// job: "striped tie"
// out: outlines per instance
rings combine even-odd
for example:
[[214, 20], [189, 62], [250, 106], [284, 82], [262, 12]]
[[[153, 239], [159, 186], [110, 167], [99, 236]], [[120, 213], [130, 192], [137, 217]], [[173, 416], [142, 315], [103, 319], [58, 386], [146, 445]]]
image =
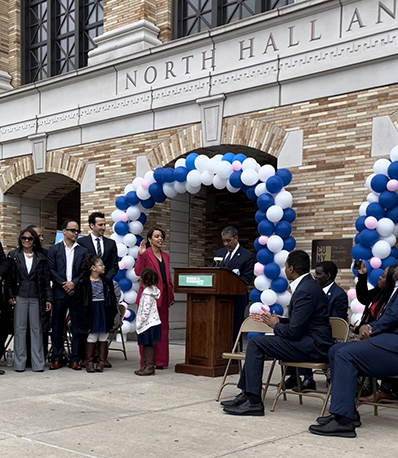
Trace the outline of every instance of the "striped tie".
[[100, 238], [96, 238], [97, 244], [97, 253], [98, 257], [102, 258], [102, 251], [101, 247]]

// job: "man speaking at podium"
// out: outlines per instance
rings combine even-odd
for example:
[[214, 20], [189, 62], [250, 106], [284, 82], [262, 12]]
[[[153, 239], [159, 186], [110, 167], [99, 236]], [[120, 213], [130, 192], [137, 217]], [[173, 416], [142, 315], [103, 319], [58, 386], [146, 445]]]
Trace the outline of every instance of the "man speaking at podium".
[[[255, 259], [253, 253], [240, 246], [238, 239], [238, 232], [236, 228], [232, 226], [226, 226], [221, 232], [222, 242], [225, 247], [215, 251], [213, 267], [225, 267], [237, 274], [246, 284], [250, 284], [254, 276], [253, 272]], [[239, 332], [240, 327], [244, 319], [244, 315], [245, 309], [248, 303], [248, 294], [243, 295], [236, 295], [234, 301], [233, 341], [234, 342]]]

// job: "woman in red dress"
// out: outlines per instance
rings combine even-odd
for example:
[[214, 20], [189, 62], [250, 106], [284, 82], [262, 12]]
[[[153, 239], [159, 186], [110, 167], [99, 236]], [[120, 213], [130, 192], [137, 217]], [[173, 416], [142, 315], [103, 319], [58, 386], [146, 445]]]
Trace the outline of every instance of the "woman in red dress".
[[[170, 259], [168, 254], [161, 249], [165, 238], [165, 232], [159, 228], [152, 228], [147, 234], [147, 241], [143, 240], [140, 245], [137, 259], [134, 270], [137, 275], [140, 275], [144, 268], [150, 268], [156, 271], [159, 277], [159, 282], [157, 286], [160, 291], [160, 298], [156, 301], [161, 322], [161, 341], [154, 345], [155, 351], [155, 361], [156, 369], [162, 369], [168, 367], [169, 363], [169, 308], [174, 302], [174, 297], [173, 286], [170, 273]], [[137, 297], [137, 304], [139, 304], [141, 294], [143, 289], [141, 284]]]

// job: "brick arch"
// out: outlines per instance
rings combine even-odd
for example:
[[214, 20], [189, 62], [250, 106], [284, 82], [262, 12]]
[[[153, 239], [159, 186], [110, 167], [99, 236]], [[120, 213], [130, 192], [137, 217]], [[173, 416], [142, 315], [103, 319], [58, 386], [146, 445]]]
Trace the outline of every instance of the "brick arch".
[[[285, 130], [273, 124], [253, 119], [241, 117], [223, 119], [221, 145], [237, 145], [250, 148], [264, 152], [276, 158], [279, 156], [285, 140], [288, 134]], [[201, 124], [196, 124], [180, 130], [169, 137], [150, 151], [147, 156], [150, 166], [154, 169], [161, 164], [167, 164], [179, 157], [192, 151], [204, 148], [202, 141], [202, 131]]]
[[[44, 172], [51, 172], [65, 176], [81, 184], [83, 179], [86, 168], [86, 163], [80, 159], [74, 157], [67, 153], [61, 152], [46, 152], [46, 164]], [[33, 159], [32, 155], [15, 158], [13, 162], [0, 176], [0, 190], [4, 195], [12, 186], [26, 178], [35, 175]]]

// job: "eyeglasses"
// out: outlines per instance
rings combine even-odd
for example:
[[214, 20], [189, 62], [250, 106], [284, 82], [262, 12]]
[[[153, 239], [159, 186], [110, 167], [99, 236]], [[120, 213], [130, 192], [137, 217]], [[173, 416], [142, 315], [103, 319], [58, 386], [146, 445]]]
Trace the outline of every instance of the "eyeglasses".
[[103, 263], [99, 263], [101, 264], [96, 264], [95, 267], [105, 267]]
[[80, 234], [81, 232], [81, 230], [72, 228], [68, 229], [70, 228], [65, 228], [66, 231], [69, 231], [73, 233]]
[[28, 236], [29, 237], [25, 236], [21, 236], [20, 239], [23, 241], [27, 241], [32, 242], [34, 239], [34, 237]]

